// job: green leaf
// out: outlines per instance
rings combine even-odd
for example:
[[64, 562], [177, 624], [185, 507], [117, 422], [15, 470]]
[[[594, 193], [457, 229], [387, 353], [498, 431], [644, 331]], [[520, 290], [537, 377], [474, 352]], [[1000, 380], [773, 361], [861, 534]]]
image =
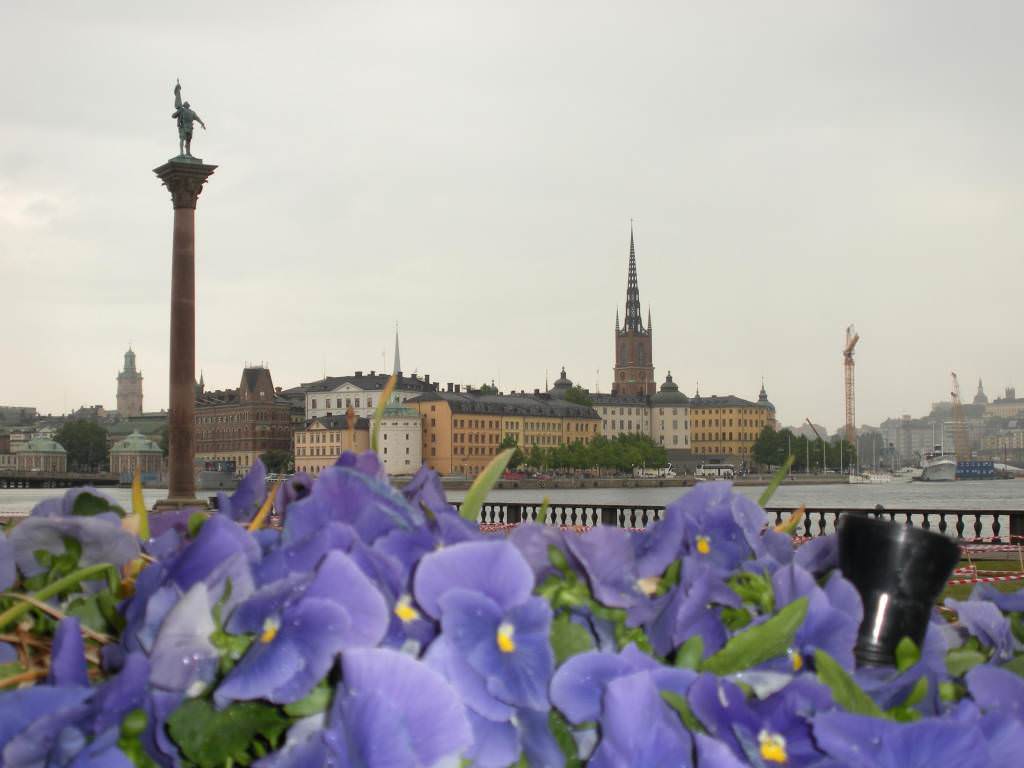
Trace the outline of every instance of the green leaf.
[[290, 724], [290, 720], [276, 707], [257, 701], [237, 702], [220, 711], [215, 710], [210, 702], [204, 699], [188, 700], [171, 714], [167, 721], [168, 732], [186, 758], [200, 768], [222, 768], [229, 760], [247, 766], [255, 747], [263, 739], [273, 747]]
[[955, 702], [960, 700], [967, 691], [963, 687], [948, 681], [939, 684], [939, 694], [942, 701], [947, 702]]
[[836, 703], [850, 713], [880, 717], [884, 717], [884, 713], [872, 699], [862, 690], [848, 673], [827, 653], [819, 649], [815, 653], [815, 663], [818, 679], [829, 688]]
[[135, 709], [128, 713], [122, 721], [119, 738], [117, 744], [119, 748], [128, 758], [136, 768], [158, 768], [157, 764], [152, 760], [146, 752], [140, 737], [146, 728], [147, 717], [143, 709]]
[[510, 448], [498, 453], [491, 461], [484, 470], [480, 472], [466, 493], [459, 510], [460, 516], [474, 524], [488, 494], [503, 472], [514, 451]]
[[774, 591], [769, 577], [760, 574], [741, 572], [731, 577], [727, 582], [731, 590], [737, 594], [743, 602], [753, 605], [763, 614], [771, 614], [774, 606]]
[[594, 649], [594, 643], [590, 633], [585, 627], [572, 621], [568, 614], [562, 613], [551, 622], [550, 640], [557, 664], [561, 664], [570, 657]]
[[553, 566], [563, 574], [568, 576], [571, 572], [571, 569], [564, 553], [557, 547], [553, 545], [549, 545], [547, 551], [549, 560]]
[[793, 464], [795, 460], [795, 455], [790, 454], [783, 465], [775, 474], [767, 487], [758, 500], [758, 504], [763, 508], [768, 502], [776, 490], [785, 478]]
[[1011, 627], [1013, 634], [1019, 642], [1024, 643], [1024, 613], [1018, 612], [1013, 612], [1009, 614]]
[[701, 635], [695, 634], [686, 640], [679, 648], [676, 653], [675, 664], [676, 668], [697, 669], [703, 657], [704, 649], [703, 639]]
[[1018, 655], [1010, 661], [1003, 665], [1002, 668], [1024, 677], [1024, 655]]
[[895, 650], [896, 668], [901, 672], [906, 671], [920, 660], [920, 650], [914, 641], [908, 637], [903, 637], [899, 642]]
[[986, 654], [974, 649], [965, 647], [961, 647], [949, 651], [946, 656], [946, 664], [947, 670], [952, 677], [960, 677], [974, 667], [985, 662], [987, 658]]
[[681, 559], [672, 562], [666, 569], [659, 582], [655, 594], [659, 596], [667, 593], [675, 586], [679, 583], [681, 568]]
[[723, 625], [731, 632], [735, 632], [745, 627], [750, 624], [752, 617], [749, 611], [743, 608], [726, 607], [722, 609], [721, 616]]
[[326, 681], [321, 681], [308, 696], [293, 703], [284, 706], [284, 711], [288, 716], [299, 718], [318, 714], [325, 711], [329, 705], [332, 691]]
[[675, 692], [669, 691], [661, 691], [660, 694], [663, 700], [677, 713], [686, 729], [692, 733], [705, 733], [706, 731], [692, 711], [687, 700]]
[[388, 405], [397, 383], [397, 374], [392, 374], [389, 378], [379, 399], [372, 418], [371, 435], [371, 450], [378, 453], [379, 430], [384, 410]]
[[578, 768], [583, 765], [582, 761], [579, 757], [577, 745], [569, 725], [560, 712], [552, 708], [549, 712], [548, 724], [550, 730], [565, 758], [565, 768]]
[[85, 492], [77, 496], [72, 508], [72, 515], [77, 516], [93, 516], [107, 512], [113, 512], [120, 517], [125, 517], [125, 512], [121, 507], [110, 503], [107, 499]]
[[541, 524], [548, 525], [549, 521], [548, 519], [550, 507], [550, 500], [548, 496], [543, 496], [541, 506], [538, 512], [537, 519]]
[[189, 518], [187, 522], [188, 538], [195, 538], [208, 518], [208, 514], [201, 512], [194, 512]]
[[805, 596], [786, 606], [774, 616], [763, 623], [752, 627], [732, 637], [722, 649], [704, 661], [701, 666], [702, 670], [720, 675], [724, 675], [747, 669], [784, 654], [792, 644], [796, 632], [802, 623], [807, 612], [808, 600]]
[[902, 706], [910, 707], [914, 707], [924, 699], [928, 691], [929, 685], [927, 677], [922, 676], [917, 682], [904, 702]]

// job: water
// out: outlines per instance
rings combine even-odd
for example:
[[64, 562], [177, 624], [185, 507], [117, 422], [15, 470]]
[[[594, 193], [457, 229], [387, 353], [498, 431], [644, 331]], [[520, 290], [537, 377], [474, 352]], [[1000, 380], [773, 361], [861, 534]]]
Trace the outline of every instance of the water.
[[[770, 503], [774, 507], [797, 507], [802, 504], [812, 508], [870, 509], [880, 504], [889, 509], [944, 509], [960, 511], [987, 510], [1024, 511], [1024, 480], [991, 480], [944, 483], [900, 483], [848, 485], [784, 485], [777, 490]], [[489, 496], [489, 501], [526, 502], [539, 503], [546, 495], [553, 503], [666, 505], [685, 493], [692, 492], [692, 488], [590, 488], [580, 489], [495, 490]], [[0, 489], [0, 514], [27, 513], [39, 501], [61, 495], [64, 491], [52, 489]], [[132, 502], [129, 488], [104, 488], [102, 492], [127, 509]], [[143, 489], [147, 507], [166, 496], [166, 489]], [[744, 486], [737, 489], [750, 498], [758, 499], [764, 486]], [[455, 502], [462, 499], [465, 491], [450, 491], [448, 497]], [[201, 492], [200, 497], [210, 496], [213, 492]]]

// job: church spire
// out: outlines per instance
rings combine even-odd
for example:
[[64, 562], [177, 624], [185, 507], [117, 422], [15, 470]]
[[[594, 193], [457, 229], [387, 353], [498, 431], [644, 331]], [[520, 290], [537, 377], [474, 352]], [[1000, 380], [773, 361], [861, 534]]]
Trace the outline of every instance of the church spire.
[[395, 349], [393, 363], [393, 374], [397, 376], [401, 371], [398, 328], [396, 323], [395, 344]]
[[637, 276], [634, 237], [632, 220], [630, 226], [630, 244], [628, 274], [627, 282], [626, 311], [624, 330], [639, 333], [643, 332]]

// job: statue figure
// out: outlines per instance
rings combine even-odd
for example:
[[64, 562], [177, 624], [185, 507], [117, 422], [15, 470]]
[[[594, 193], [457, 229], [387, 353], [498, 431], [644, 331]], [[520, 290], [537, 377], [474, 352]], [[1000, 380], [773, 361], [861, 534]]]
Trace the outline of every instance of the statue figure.
[[196, 112], [191, 109], [189, 102], [181, 100], [181, 86], [179, 80], [174, 88], [175, 100], [175, 111], [171, 117], [176, 118], [179, 136], [179, 156], [191, 157], [190, 147], [193, 130], [193, 121], [198, 122], [206, 130], [205, 124]]

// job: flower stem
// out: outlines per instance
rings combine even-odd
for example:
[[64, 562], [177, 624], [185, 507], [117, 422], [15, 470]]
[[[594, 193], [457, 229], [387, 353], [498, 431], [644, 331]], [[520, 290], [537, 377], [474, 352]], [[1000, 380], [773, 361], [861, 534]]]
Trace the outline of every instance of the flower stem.
[[[36, 601], [44, 601], [83, 581], [96, 576], [108, 570], [112, 570], [117, 573], [113, 565], [106, 563], [98, 563], [78, 570], [42, 588], [31, 596]], [[21, 602], [0, 613], [0, 630], [29, 610], [33, 605], [28, 602]]]

